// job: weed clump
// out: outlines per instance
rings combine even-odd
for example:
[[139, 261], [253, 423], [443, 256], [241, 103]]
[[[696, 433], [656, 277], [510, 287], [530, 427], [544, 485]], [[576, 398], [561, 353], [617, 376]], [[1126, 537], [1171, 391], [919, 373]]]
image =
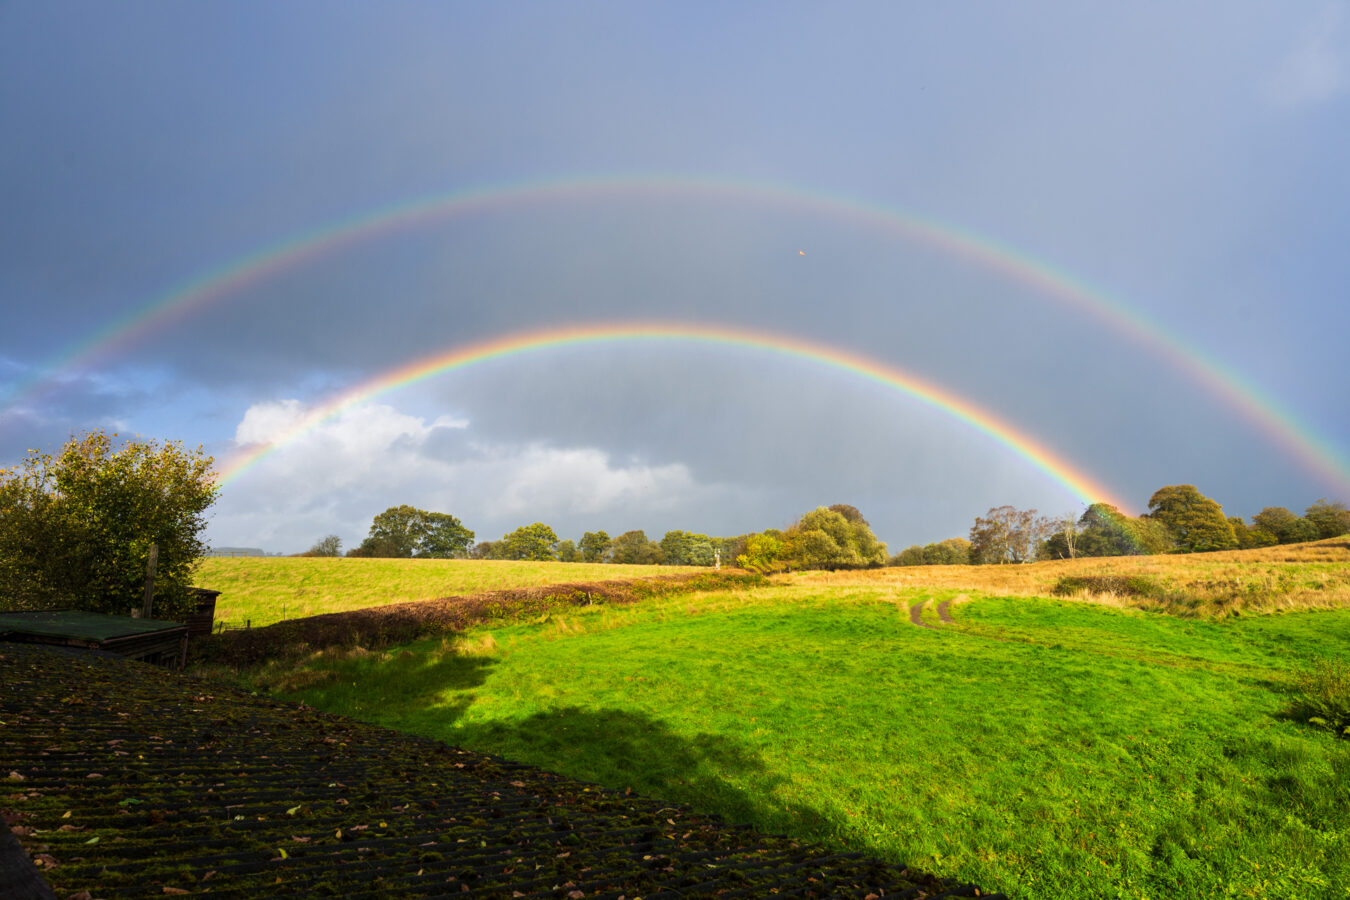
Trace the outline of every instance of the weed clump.
[[1109, 574], [1107, 575], [1070, 575], [1059, 578], [1052, 590], [1056, 596], [1071, 596], [1082, 592], [1097, 593], [1111, 593], [1122, 596], [1161, 599], [1167, 591], [1156, 579], [1145, 575], [1131, 575]]
[[1295, 673], [1294, 690], [1295, 696], [1290, 711], [1290, 715], [1317, 728], [1331, 731], [1342, 738], [1350, 739], [1350, 663], [1343, 659], [1322, 657], [1313, 659], [1308, 667]]

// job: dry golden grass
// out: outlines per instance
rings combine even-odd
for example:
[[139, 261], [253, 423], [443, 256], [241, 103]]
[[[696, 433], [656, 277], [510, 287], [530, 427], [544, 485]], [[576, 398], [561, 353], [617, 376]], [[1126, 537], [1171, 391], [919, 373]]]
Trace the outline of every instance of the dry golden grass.
[[1136, 578], [1156, 589], [1148, 593], [1076, 591], [1070, 596], [1087, 602], [1167, 612], [1187, 616], [1224, 616], [1238, 613], [1350, 607], [1350, 538], [1342, 537], [1316, 542], [1239, 551], [1135, 557], [1112, 557], [1046, 561], [1022, 565], [901, 567], [859, 571], [790, 573], [773, 577], [777, 583], [826, 586], [892, 586], [898, 589], [921, 588], [971, 590], [999, 596], [1045, 596], [1054, 594], [1062, 578]]

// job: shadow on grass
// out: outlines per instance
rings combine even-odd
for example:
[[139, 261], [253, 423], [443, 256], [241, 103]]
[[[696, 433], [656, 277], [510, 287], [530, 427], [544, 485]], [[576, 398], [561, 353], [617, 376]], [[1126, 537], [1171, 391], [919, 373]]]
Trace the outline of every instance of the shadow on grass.
[[777, 791], [787, 780], [769, 769], [758, 755], [729, 737], [707, 734], [685, 735], [674, 732], [663, 721], [636, 711], [569, 706], [542, 712], [518, 721], [499, 721], [456, 728], [442, 737], [467, 748], [490, 752], [616, 790], [627, 790], [660, 800], [687, 805], [702, 813], [715, 813], [733, 824], [752, 824], [763, 830], [806, 838], [825, 838], [834, 831], [828, 819], [814, 808], [795, 806], [785, 807]]
[[[493, 657], [447, 653], [430, 657], [426, 653], [404, 652], [388, 658], [377, 655], [335, 665], [332, 680], [291, 696], [315, 706], [481, 752], [485, 752], [619, 791], [630, 790], [638, 794], [717, 815], [734, 824], [752, 824], [762, 830], [804, 838], [829, 840], [838, 829], [817, 809], [785, 802], [779, 794], [789, 779], [769, 768], [757, 753], [726, 735], [679, 733], [664, 721], [640, 711], [561, 706], [518, 719], [465, 722], [464, 717], [496, 662]], [[308, 672], [322, 679], [324, 666]]]

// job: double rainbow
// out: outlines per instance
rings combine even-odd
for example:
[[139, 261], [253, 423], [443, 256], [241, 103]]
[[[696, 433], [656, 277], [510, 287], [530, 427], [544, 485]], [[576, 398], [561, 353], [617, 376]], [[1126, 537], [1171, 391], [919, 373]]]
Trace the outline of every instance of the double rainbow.
[[19, 405], [43, 387], [207, 306], [284, 271], [318, 260], [354, 243], [429, 224], [489, 211], [534, 205], [611, 198], [701, 198], [752, 203], [835, 218], [941, 251], [1023, 284], [1102, 323], [1111, 332], [1140, 344], [1219, 398], [1321, 480], [1350, 496], [1350, 459], [1249, 381], [1160, 325], [1055, 266], [982, 235], [910, 213], [875, 205], [853, 198], [778, 185], [672, 175], [578, 177], [483, 187], [424, 197], [372, 210], [297, 234], [226, 263], [151, 299], [53, 360], [13, 388], [0, 414]]
[[269, 442], [247, 447], [223, 465], [218, 483], [224, 486], [299, 437], [356, 406], [433, 377], [495, 359], [560, 347], [628, 342], [663, 342], [694, 343], [765, 352], [820, 364], [861, 377], [905, 394], [976, 428], [1053, 478], [1085, 503], [1102, 500], [1123, 507], [1116, 495], [1081, 469], [1069, 463], [1040, 442], [965, 399], [903, 371], [861, 355], [790, 336], [717, 327], [651, 323], [564, 328], [514, 334], [431, 355], [383, 373], [314, 408]]

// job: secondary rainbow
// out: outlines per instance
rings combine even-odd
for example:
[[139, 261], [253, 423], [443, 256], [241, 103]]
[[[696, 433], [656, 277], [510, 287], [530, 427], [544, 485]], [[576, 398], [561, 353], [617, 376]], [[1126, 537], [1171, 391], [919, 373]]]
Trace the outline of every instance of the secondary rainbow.
[[1105, 501], [1124, 508], [1116, 494], [1080, 468], [1069, 463], [1033, 437], [952, 392], [863, 355], [790, 336], [725, 328], [656, 323], [585, 326], [511, 334], [433, 354], [384, 372], [320, 404], [271, 441], [244, 448], [223, 466], [217, 483], [223, 487], [314, 428], [363, 403], [430, 378], [491, 360], [555, 348], [583, 345], [643, 341], [683, 342], [761, 351], [826, 365], [889, 387], [944, 412], [982, 432], [1048, 475], [1085, 503]]
[[1098, 320], [1114, 333], [1131, 340], [1159, 356], [1236, 411], [1309, 471], [1350, 495], [1350, 462], [1343, 452], [1249, 381], [1154, 321], [1054, 265], [986, 236], [929, 218], [848, 197], [780, 185], [681, 175], [610, 176], [564, 178], [490, 186], [428, 196], [370, 210], [297, 234], [240, 257], [160, 294], [108, 325], [16, 385], [0, 414], [18, 405], [39, 388], [141, 339], [193, 312], [283, 272], [322, 258], [346, 246], [403, 230], [496, 209], [607, 198], [662, 197], [703, 197], [781, 207], [835, 218], [896, 235], [998, 273]]

